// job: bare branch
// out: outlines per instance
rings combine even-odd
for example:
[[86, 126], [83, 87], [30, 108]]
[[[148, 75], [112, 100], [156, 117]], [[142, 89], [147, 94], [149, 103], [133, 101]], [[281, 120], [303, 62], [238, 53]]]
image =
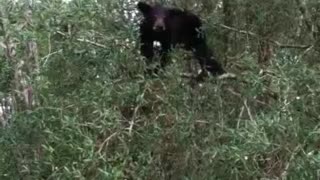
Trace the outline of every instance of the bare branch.
[[[84, 42], [101, 48], [106, 48], [106, 46], [102, 44], [98, 43], [85, 39], [78, 38], [77, 41], [82, 42]], [[64, 33], [60, 31], [57, 31], [57, 33], [63, 36], [68, 37], [66, 36], [69, 36]]]
[[266, 39], [262, 37], [255, 33], [249, 31], [236, 29], [236, 28], [228, 26], [221, 24], [218, 25], [218, 26], [228, 30], [234, 31], [239, 33], [249, 35], [253, 37], [257, 38], [270, 42], [274, 44], [280, 48], [291, 48], [306, 49], [310, 47], [312, 45], [297, 45], [283, 44], [277, 41], [269, 39]]

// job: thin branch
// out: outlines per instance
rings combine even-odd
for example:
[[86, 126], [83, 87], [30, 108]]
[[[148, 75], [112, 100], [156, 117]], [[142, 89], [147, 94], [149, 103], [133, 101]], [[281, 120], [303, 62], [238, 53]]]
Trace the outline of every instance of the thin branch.
[[129, 121], [130, 126], [128, 128], [129, 136], [132, 136], [132, 132], [134, 124], [135, 124], [135, 120], [137, 115], [137, 113], [140, 107], [140, 105], [138, 105], [134, 110], [134, 112], [130, 122]]
[[[231, 73], [224, 73], [224, 74], [217, 76], [217, 79], [221, 80], [224, 79], [236, 79], [237, 77], [235, 74]], [[182, 73], [179, 75], [183, 78], [197, 79], [196, 78], [200, 75], [194, 75], [190, 73]]]
[[252, 115], [251, 111], [247, 103], [247, 99], [244, 100], [244, 105], [247, 110], [247, 112], [251, 121], [254, 121], [254, 119]]
[[82, 39], [78, 38], [77, 41], [82, 42], [88, 43], [95, 46], [102, 48], [106, 48], [106, 46], [102, 44], [97, 43], [86, 39]]
[[108, 144], [112, 137], [113, 137], [118, 134], [116, 133], [118, 132], [115, 132], [112, 134], [107, 138], [106, 138], [100, 146], [100, 147], [97, 152], [100, 154], [103, 148], [108, 146]]
[[288, 173], [289, 168], [292, 162], [293, 161], [300, 150], [304, 148], [302, 147], [305, 145], [298, 145], [293, 151], [290, 157], [290, 158], [286, 164], [284, 170], [281, 174], [281, 179], [287, 179]]
[[[84, 42], [101, 48], [106, 48], [106, 46], [102, 44], [91, 41], [86, 39], [78, 38], [79, 39], [75, 39], [80, 42]], [[57, 33], [65, 37], [69, 36], [64, 33], [60, 31], [57, 31]]]
[[291, 48], [306, 49], [310, 47], [312, 45], [297, 45], [283, 44], [275, 40], [267, 39], [266, 39], [262, 37], [257, 34], [250, 31], [242, 30], [232, 27], [221, 24], [218, 24], [218, 26], [228, 30], [234, 31], [239, 33], [249, 35], [256, 38], [262, 39], [266, 41], [268, 41], [274, 44], [280, 48]]
[[314, 48], [314, 45], [311, 46], [305, 50], [299, 55], [299, 59], [300, 59], [304, 56], [310, 51]]

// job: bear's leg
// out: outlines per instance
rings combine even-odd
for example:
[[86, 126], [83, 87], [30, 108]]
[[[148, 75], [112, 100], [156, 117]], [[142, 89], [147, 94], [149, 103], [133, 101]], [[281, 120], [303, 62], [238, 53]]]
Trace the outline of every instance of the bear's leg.
[[200, 42], [195, 46], [194, 51], [195, 58], [198, 59], [202, 71], [198, 78], [202, 79], [206, 74], [206, 71], [208, 71], [213, 75], [220, 75], [226, 72], [224, 70], [222, 67], [216, 60], [207, 46], [205, 42]]
[[157, 65], [151, 69], [151, 75], [152, 73], [155, 74], [159, 74], [159, 72], [164, 70], [165, 66], [167, 65], [169, 61], [168, 58], [168, 54], [170, 49], [170, 45], [171, 44], [167, 43], [160, 42], [161, 46], [161, 50], [160, 51], [159, 56], [154, 57], [157, 62]]
[[160, 55], [161, 57], [160, 61], [160, 65], [161, 69], [164, 69], [166, 65], [167, 65], [169, 61], [168, 58], [168, 54], [170, 50], [170, 43], [168, 42], [161, 42], [161, 50]]
[[152, 41], [146, 41], [142, 42], [140, 50], [142, 55], [146, 58], [146, 64], [147, 68], [146, 66], [145, 74], [146, 74], [150, 75], [154, 73], [154, 68], [151, 68], [150, 65], [152, 64], [154, 56], [154, 52], [153, 43]]

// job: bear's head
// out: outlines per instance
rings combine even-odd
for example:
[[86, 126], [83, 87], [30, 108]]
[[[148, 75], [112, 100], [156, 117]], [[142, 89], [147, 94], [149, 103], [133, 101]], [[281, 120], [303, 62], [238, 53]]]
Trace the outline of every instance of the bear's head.
[[162, 6], [160, 4], [150, 5], [144, 2], [139, 2], [137, 5], [138, 10], [142, 13], [146, 21], [149, 22], [152, 27], [153, 30], [157, 32], [161, 32], [166, 30], [167, 28], [167, 24], [166, 22], [169, 15], [169, 9]]

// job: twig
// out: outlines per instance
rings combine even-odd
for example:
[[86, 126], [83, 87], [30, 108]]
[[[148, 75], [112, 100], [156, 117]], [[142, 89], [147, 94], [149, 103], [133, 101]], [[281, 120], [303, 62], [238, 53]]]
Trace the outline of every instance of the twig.
[[62, 49], [59, 50], [51, 53], [50, 53], [40, 59], [44, 60], [43, 64], [41, 65], [44, 66], [45, 66], [48, 60], [52, 55], [62, 52]]
[[183, 78], [192, 78], [190, 79], [196, 78], [196, 76], [190, 73], [182, 73], [179, 75]]
[[138, 110], [140, 107], [139, 105], [135, 107], [137, 108], [134, 109], [133, 115], [130, 122], [129, 123], [130, 125], [128, 129], [129, 131], [129, 136], [133, 135], [132, 134], [132, 131], [135, 121]]
[[251, 111], [247, 104], [247, 99], [245, 99], [244, 102], [245, 107], [247, 110], [247, 112], [251, 121], [254, 121], [253, 116], [252, 117]]
[[281, 179], [287, 179], [289, 167], [290, 167], [290, 164], [294, 159], [298, 153], [300, 149], [304, 148], [303, 147], [302, 145], [298, 145], [293, 151], [288, 162], [286, 164], [284, 170], [281, 174]]
[[106, 46], [102, 44], [97, 43], [86, 39], [79, 39], [81, 38], [77, 39], [77, 41], [82, 42], [88, 43], [94, 45], [98, 47], [105, 48], [106, 48]]
[[237, 125], [237, 129], [239, 129], [240, 125], [240, 123], [244, 110], [244, 105], [243, 107], [242, 105], [241, 110], [238, 117]]
[[240, 98], [242, 97], [240, 93], [236, 92], [232, 89], [231, 88], [227, 88], [228, 91], [232, 94]]
[[314, 48], [314, 45], [311, 46], [304, 51], [299, 55], [299, 60], [305, 55], [312, 49]]
[[[235, 74], [231, 73], [224, 73], [224, 74], [217, 76], [217, 79], [221, 80], [224, 79], [235, 79], [237, 76]], [[196, 76], [190, 73], [182, 73], [179, 75], [183, 78], [186, 78], [195, 79], [199, 76]]]
[[107, 146], [109, 141], [110, 141], [110, 139], [116, 135], [117, 135], [117, 132], [116, 132], [112, 134], [107, 138], [106, 138], [100, 146], [99, 150], [98, 151], [99, 155], [100, 154], [103, 148], [103, 147]]
[[222, 80], [223, 79], [236, 79], [237, 77], [235, 74], [231, 73], [225, 73], [223, 74], [218, 76], [218, 79]]

